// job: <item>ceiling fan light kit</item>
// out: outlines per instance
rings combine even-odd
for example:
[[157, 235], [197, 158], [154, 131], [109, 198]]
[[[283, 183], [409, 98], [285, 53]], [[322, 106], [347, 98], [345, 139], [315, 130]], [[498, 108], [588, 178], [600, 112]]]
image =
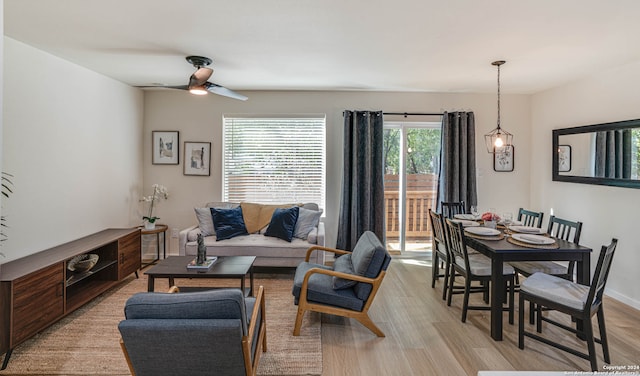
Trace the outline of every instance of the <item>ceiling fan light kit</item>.
[[503, 60], [491, 62], [492, 65], [497, 66], [498, 73], [497, 77], [497, 127], [485, 135], [485, 141], [488, 153], [501, 153], [508, 147], [512, 146], [513, 136], [512, 134], [501, 128], [500, 113], [500, 66], [507, 62]]

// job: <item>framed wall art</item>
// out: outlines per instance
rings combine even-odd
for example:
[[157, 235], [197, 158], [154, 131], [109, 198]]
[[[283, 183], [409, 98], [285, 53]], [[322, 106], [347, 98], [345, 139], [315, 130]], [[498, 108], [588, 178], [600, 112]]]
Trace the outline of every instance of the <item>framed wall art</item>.
[[158, 164], [175, 165], [179, 164], [179, 131], [152, 131], [152, 164]]
[[567, 172], [571, 170], [571, 145], [558, 145], [558, 172]]
[[206, 176], [210, 176], [210, 166], [211, 146], [211, 142], [189, 142], [185, 141], [184, 146], [184, 175]]
[[495, 151], [493, 164], [494, 171], [501, 172], [510, 172], [514, 170], [514, 146], [513, 145], [504, 147], [502, 151]]

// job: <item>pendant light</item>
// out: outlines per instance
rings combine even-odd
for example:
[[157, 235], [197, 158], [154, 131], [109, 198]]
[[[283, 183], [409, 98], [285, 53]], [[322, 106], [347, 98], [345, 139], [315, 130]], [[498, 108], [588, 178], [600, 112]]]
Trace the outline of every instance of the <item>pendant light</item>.
[[500, 115], [500, 66], [506, 63], [506, 61], [501, 60], [492, 62], [491, 64], [497, 67], [498, 72], [497, 77], [497, 127], [484, 136], [488, 153], [501, 153], [508, 147], [512, 146], [513, 135], [501, 128]]

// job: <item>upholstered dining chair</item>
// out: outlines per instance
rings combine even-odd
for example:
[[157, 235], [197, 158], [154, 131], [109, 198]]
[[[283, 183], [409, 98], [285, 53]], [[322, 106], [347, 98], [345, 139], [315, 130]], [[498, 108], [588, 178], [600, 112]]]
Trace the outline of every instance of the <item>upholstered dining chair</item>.
[[[432, 236], [432, 288], [435, 288], [435, 283], [440, 277], [444, 277], [442, 300], [446, 299], [449, 280], [449, 275], [451, 266], [447, 241], [443, 218], [441, 214], [435, 212], [429, 209], [430, 221], [431, 222]], [[439, 272], [443, 263], [443, 273]]]
[[121, 334], [121, 347], [133, 376], [154, 375], [209, 375], [213, 373], [228, 375], [256, 375], [258, 365], [261, 353], [267, 351], [264, 288], [260, 286], [255, 297], [245, 297], [240, 289], [227, 289], [182, 293], [138, 293], [129, 298], [125, 305], [125, 320], [121, 321], [118, 327]]
[[518, 213], [517, 220], [523, 224], [521, 225], [542, 228], [542, 222], [544, 214], [543, 212], [537, 212], [520, 208]]
[[[575, 267], [575, 261], [572, 261], [567, 264], [563, 264], [551, 261], [523, 261], [521, 262], [511, 262], [510, 265], [515, 269], [517, 274], [527, 277], [537, 272], [541, 272], [567, 279], [574, 280], [573, 276]], [[578, 221], [571, 221], [559, 218], [555, 216], [550, 216], [547, 233], [554, 237], [563, 239], [574, 243], [579, 244], [582, 226], [582, 222]], [[535, 315], [535, 308], [533, 304], [530, 304], [530, 312], [529, 310], [530, 323], [534, 323]]]
[[[608, 346], [603, 308], [603, 294], [618, 240], [614, 238], [609, 246], [602, 246], [597, 265], [590, 286], [582, 285], [566, 279], [538, 272], [526, 279], [521, 285], [519, 300], [520, 308], [527, 301], [534, 303], [537, 308], [536, 332], [542, 333], [542, 320], [553, 325], [583, 337], [587, 344], [587, 353], [553, 341], [549, 338], [525, 330], [523, 309], [519, 309], [518, 343], [519, 349], [524, 349], [524, 337], [528, 337], [590, 361], [592, 371], [597, 371], [597, 356], [595, 350], [595, 342], [600, 343], [603, 351], [604, 361], [611, 364]], [[541, 314], [542, 307], [569, 315], [576, 320], [581, 320], [583, 326], [582, 330], [565, 325]], [[597, 315], [600, 338], [595, 338], [593, 330], [592, 319], [593, 315]]]
[[[450, 255], [452, 259], [449, 283], [447, 304], [450, 305], [452, 297], [454, 293], [454, 283], [456, 276], [456, 272], [465, 279], [462, 313], [462, 322], [466, 322], [467, 310], [471, 309], [476, 310], [490, 310], [491, 306], [469, 306], [469, 294], [472, 292], [485, 292], [491, 279], [491, 259], [484, 255], [479, 253], [470, 255], [467, 249], [464, 231], [462, 224], [449, 219], [445, 219], [449, 244]], [[503, 274], [507, 276], [508, 300], [508, 307], [503, 307], [504, 310], [509, 312], [509, 323], [513, 325], [514, 319], [514, 280], [515, 273], [513, 268], [508, 265], [503, 265]], [[482, 282], [483, 286], [473, 288], [470, 284], [474, 281]]]
[[[292, 293], [294, 297], [294, 302], [298, 307], [293, 335], [299, 336], [303, 318], [305, 311], [312, 311], [352, 318], [357, 320], [379, 337], [385, 336], [369, 317], [368, 311], [386, 274], [391, 258], [388, 252], [373, 232], [365, 231], [359, 238], [352, 252], [319, 246], [311, 246], [307, 252], [306, 261], [298, 265], [295, 273]], [[326, 251], [340, 256], [335, 259], [333, 267], [307, 262], [314, 251]]]
[[463, 200], [459, 202], [441, 202], [442, 214], [444, 218], [449, 218], [449, 219], [453, 218], [457, 214], [462, 214], [466, 213], [465, 204]]

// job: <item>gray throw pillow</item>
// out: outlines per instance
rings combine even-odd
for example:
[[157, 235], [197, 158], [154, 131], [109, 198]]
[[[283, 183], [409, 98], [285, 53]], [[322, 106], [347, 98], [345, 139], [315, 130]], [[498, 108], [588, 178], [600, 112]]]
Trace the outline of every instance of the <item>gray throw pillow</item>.
[[199, 228], [201, 233], [203, 237], [215, 235], [215, 231], [213, 223], [212, 214], [209, 208], [194, 208], [198, 222]]
[[301, 239], [306, 240], [310, 232], [318, 225], [322, 211], [318, 211], [306, 209], [304, 207], [300, 207], [297, 221], [295, 227], [293, 236]]
[[[350, 253], [339, 257], [334, 261], [334, 271], [350, 274], [355, 274], [353, 269], [352, 262]], [[354, 286], [359, 282], [353, 280], [345, 279], [334, 276], [333, 279], [333, 289], [336, 290], [345, 289]]]

